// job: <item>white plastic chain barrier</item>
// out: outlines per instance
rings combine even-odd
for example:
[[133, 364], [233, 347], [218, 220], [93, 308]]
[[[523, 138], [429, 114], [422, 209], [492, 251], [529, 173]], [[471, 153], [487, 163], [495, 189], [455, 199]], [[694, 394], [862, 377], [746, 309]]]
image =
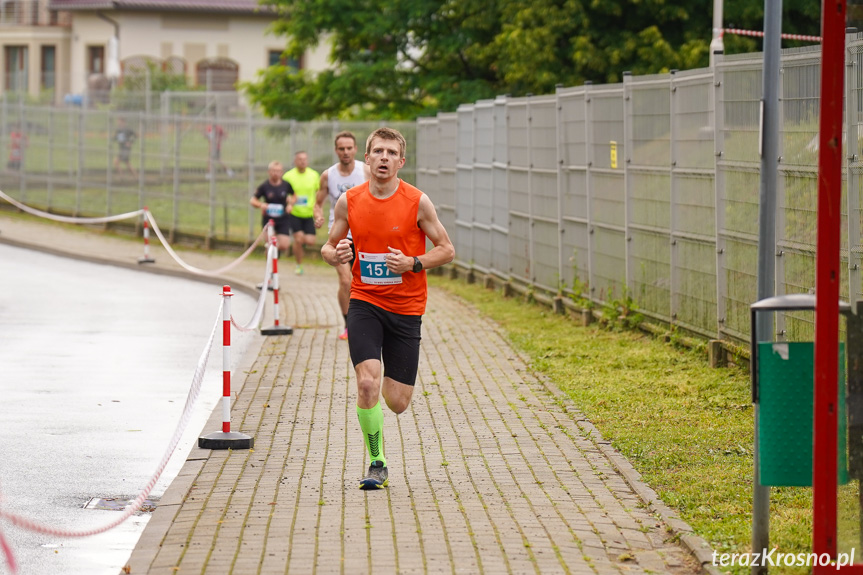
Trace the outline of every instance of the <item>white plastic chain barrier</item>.
[[143, 209], [132, 212], [111, 216], [87, 218], [59, 216], [27, 206], [4, 193], [0, 189], [0, 197], [21, 210], [33, 215], [60, 222], [78, 224], [92, 224], [113, 222], [145, 215], [151, 226], [168, 253], [181, 267], [194, 274], [206, 276], [217, 276], [234, 268], [252, 253], [268, 230], [265, 227], [251, 245], [239, 258], [223, 267], [215, 270], [206, 270], [192, 266], [183, 261], [171, 247], [159, 228], [154, 217], [150, 211]]
[[[822, 38], [819, 36], [781, 33], [781, 38], [791, 40], [821, 42]], [[762, 37], [765, 35], [763, 31], [757, 31], [737, 29], [722, 29], [722, 32], [730, 34], [754, 37]]]
[[88, 224], [105, 223], [123, 220], [139, 216], [145, 210], [140, 210], [112, 216], [87, 218], [60, 216], [32, 208], [21, 203], [11, 197], [0, 191], [0, 197], [16, 207], [30, 214], [52, 220], [65, 223]]
[[[183, 411], [172, 438], [155, 472], [143, 490], [133, 502], [129, 505], [121, 516], [102, 527], [80, 531], [54, 528], [4, 510], [0, 507], [0, 517], [23, 529], [55, 536], [72, 538], [93, 536], [107, 531], [115, 527], [139, 510], [160, 477], [178, 444], [191, 416], [192, 409], [199, 395], [205, 370], [213, 344], [216, 332], [221, 320], [222, 308], [220, 304], [216, 318], [207, 343], [198, 361]], [[0, 530], [0, 548], [3, 552], [11, 573], [17, 573], [17, 564], [11, 548], [8, 544], [2, 530]]]
[[247, 332], [256, 330], [261, 323], [267, 292], [267, 287], [270, 282], [272, 274], [271, 269], [271, 263], [277, 255], [277, 247], [271, 244], [267, 254], [266, 270], [259, 297], [253, 316], [247, 324], [240, 325], [231, 314], [231, 324], [241, 332]]
[[[166, 467], [188, 423], [192, 409], [199, 395], [204, 373], [222, 313], [221, 305], [217, 317], [210, 334], [207, 344], [200, 357], [194, 373], [192, 383], [182, 415], [167, 449], [155, 472], [139, 496], [129, 505], [121, 516], [100, 528], [79, 531], [54, 528], [4, 510], [0, 506], [0, 518], [24, 529], [60, 537], [86, 537], [96, 535], [114, 528], [140, 509]], [[233, 268], [250, 255], [265, 234], [269, 235], [270, 231], [268, 227], [262, 230], [251, 246], [236, 261], [216, 270], [205, 270], [191, 266], [182, 260], [170, 246], [166, 240], [149, 210], [140, 210], [108, 217], [84, 218], [59, 216], [29, 207], [12, 198], [0, 190], [0, 197], [20, 209], [30, 214], [59, 222], [81, 224], [107, 223], [140, 216], [143, 213], [166, 250], [179, 265], [188, 271], [199, 275], [212, 276], [219, 275]], [[252, 318], [246, 325], [239, 325], [231, 316], [231, 323], [241, 331], [252, 331], [260, 324], [268, 285], [271, 278], [271, 261], [278, 256], [277, 248], [273, 245], [268, 248], [266, 271], [260, 297]], [[17, 564], [13, 550], [0, 528], [0, 548], [12, 573], [17, 573]]]
[[146, 211], [146, 215], [155, 233], [171, 257], [182, 267], [188, 271], [199, 275], [210, 276], [215, 276], [220, 275], [234, 268], [252, 253], [266, 233], [266, 229], [263, 229], [248, 249], [234, 261], [216, 270], [205, 270], [190, 265], [183, 261], [170, 246], [157, 224], [151, 212]]

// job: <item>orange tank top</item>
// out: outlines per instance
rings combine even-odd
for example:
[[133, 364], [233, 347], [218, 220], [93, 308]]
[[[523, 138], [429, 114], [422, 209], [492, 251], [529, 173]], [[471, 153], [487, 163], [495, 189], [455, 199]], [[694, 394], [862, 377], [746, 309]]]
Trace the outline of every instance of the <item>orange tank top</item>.
[[423, 192], [401, 180], [394, 194], [385, 199], [379, 199], [372, 195], [366, 182], [347, 191], [348, 219], [356, 254], [352, 269], [351, 298], [368, 302], [390, 312], [403, 315], [424, 315], [427, 298], [426, 272], [393, 274], [386, 268], [385, 255], [390, 253], [388, 247], [397, 248], [410, 257], [425, 254], [426, 234], [418, 227], [418, 207]]

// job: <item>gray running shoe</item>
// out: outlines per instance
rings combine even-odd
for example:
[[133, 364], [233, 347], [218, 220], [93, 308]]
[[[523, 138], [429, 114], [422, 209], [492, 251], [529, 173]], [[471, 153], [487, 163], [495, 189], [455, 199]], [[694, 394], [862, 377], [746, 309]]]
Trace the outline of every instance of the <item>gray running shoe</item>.
[[381, 489], [388, 485], [388, 472], [387, 468], [382, 461], [378, 460], [372, 462], [369, 468], [367, 475], [360, 481], [359, 488], [363, 490], [368, 490]]

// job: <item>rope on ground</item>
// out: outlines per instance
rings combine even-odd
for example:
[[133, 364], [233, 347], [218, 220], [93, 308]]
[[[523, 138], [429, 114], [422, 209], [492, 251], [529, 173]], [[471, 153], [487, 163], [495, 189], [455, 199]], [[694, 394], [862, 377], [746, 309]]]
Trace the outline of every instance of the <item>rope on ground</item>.
[[[143, 490], [133, 502], [129, 505], [121, 516], [101, 527], [87, 530], [76, 530], [60, 529], [42, 524], [17, 514], [0, 509], [0, 517], [25, 530], [47, 534], [59, 537], [77, 538], [91, 536], [103, 533], [119, 525], [141, 508], [167, 465], [189, 421], [193, 407], [199, 395], [206, 367], [218, 327], [221, 321], [222, 307], [220, 304], [216, 318], [207, 343], [198, 361], [183, 411], [172, 438], [156, 470]], [[12, 550], [6, 540], [4, 533], [0, 530], [0, 548], [12, 573], [17, 573], [17, 564]]]
[[227, 265], [215, 270], [206, 270], [192, 266], [183, 261], [172, 248], [162, 233], [154, 217], [150, 211], [146, 211], [146, 215], [155, 233], [168, 253], [181, 267], [194, 274], [206, 276], [215, 276], [220, 275], [234, 268], [253, 252], [267, 231], [265, 227], [251, 245], [244, 253], [235, 260]]
[[30, 214], [59, 222], [78, 224], [92, 224], [113, 222], [140, 216], [144, 211], [143, 209], [113, 216], [97, 217], [86, 218], [61, 216], [53, 214], [32, 208], [21, 203], [0, 190], [0, 197], [21, 210]]
[[271, 264], [274, 258], [277, 257], [277, 249], [275, 245], [271, 245], [268, 250], [267, 255], [266, 270], [263, 283], [262, 282], [259, 298], [253, 315], [247, 324], [241, 325], [236, 321], [232, 314], [230, 319], [233, 326], [242, 332], [246, 332], [255, 331], [260, 324], [262, 318], [264, 306], [268, 289], [266, 287], [270, 284], [272, 273], [272, 268]]

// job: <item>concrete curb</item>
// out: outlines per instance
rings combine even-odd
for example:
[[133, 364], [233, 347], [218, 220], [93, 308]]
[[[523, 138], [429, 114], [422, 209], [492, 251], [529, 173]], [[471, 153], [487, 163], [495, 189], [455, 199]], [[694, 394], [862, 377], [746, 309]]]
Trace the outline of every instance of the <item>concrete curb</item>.
[[[212, 450], [199, 448], [196, 444], [190, 451], [185, 462], [175, 478], [171, 482], [163, 495], [134, 548], [127, 562], [128, 572], [135, 573], [146, 572], [156, 557], [168, 532], [205, 463], [212, 454]], [[249, 370], [256, 360], [267, 336], [258, 335], [247, 347], [241, 360], [234, 371], [236, 373], [243, 373]], [[221, 429], [222, 421], [221, 404], [217, 404], [198, 436], [208, 431]], [[245, 385], [245, 378], [243, 378], [243, 386], [235, 390], [235, 395], [239, 394]]]

